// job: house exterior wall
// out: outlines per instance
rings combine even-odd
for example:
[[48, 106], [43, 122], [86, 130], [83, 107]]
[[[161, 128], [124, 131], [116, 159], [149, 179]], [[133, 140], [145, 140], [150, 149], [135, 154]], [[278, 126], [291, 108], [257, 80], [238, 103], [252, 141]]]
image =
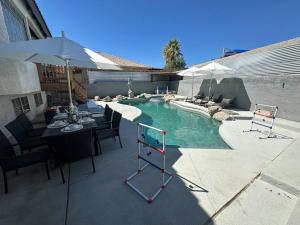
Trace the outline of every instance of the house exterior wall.
[[[243, 85], [249, 98], [251, 103], [250, 108], [253, 109], [256, 103], [275, 105], [279, 107], [278, 113], [279, 117], [300, 122], [300, 38], [296, 38], [291, 40], [263, 48], [221, 59], [215, 60], [221, 64], [233, 68], [236, 72], [232, 75], [215, 76], [219, 84], [223, 79], [231, 77], [239, 78], [243, 81]], [[178, 94], [187, 96], [191, 96], [192, 79], [186, 79], [179, 82], [171, 82], [171, 88], [177, 88]], [[226, 94], [234, 89], [235, 81], [231, 81], [216, 88], [222, 88], [221, 92]], [[194, 95], [198, 92], [204, 78], [196, 77], [194, 84]], [[201, 64], [203, 65], [209, 62]], [[240, 107], [246, 109], [248, 108]]]
[[32, 120], [37, 114], [41, 113], [45, 109], [46, 101], [46, 97], [45, 92], [41, 92], [43, 101], [43, 104], [37, 107], [35, 103], [34, 97], [34, 93], [30, 93], [23, 95], [0, 95], [0, 129], [9, 137], [12, 135], [6, 130], [5, 125], [17, 117], [16, 116], [11, 100], [15, 98], [26, 96], [28, 97], [28, 99], [30, 107], [30, 111], [25, 114], [29, 117], [28, 118]]
[[[30, 111], [26, 113], [29, 118], [32, 119], [44, 110], [47, 104], [45, 94], [46, 93], [42, 92], [43, 104], [37, 107], [34, 101], [34, 93], [41, 92], [40, 84], [38, 75], [36, 65], [32, 63], [27, 63], [4, 59], [0, 59], [0, 108], [1, 106], [0, 115], [0, 129], [7, 134], [9, 134], [7, 130], [3, 127], [16, 117], [16, 116], [11, 99], [27, 95], [30, 107]], [[2, 6], [2, 1], [9, 3], [24, 20], [24, 23], [28, 38], [31, 38], [29, 30], [29, 26], [39, 38], [45, 38], [39, 28], [25, 4], [23, 0], [0, 0], [0, 42], [8, 43], [9, 39]]]

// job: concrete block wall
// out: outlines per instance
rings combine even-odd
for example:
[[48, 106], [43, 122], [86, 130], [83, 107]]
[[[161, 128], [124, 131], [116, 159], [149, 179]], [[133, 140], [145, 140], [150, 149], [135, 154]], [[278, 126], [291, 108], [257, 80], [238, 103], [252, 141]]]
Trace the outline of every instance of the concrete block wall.
[[[237, 108], [244, 110], [252, 110], [257, 102], [258, 103], [279, 106], [278, 116], [281, 118], [300, 122], [300, 75], [281, 75], [276, 76], [258, 75], [236, 75], [230, 78], [227, 76], [218, 76], [217, 79], [213, 79], [211, 93], [220, 94], [227, 98], [235, 98], [234, 103]], [[134, 81], [132, 86], [136, 95], [144, 92], [149, 93], [156, 93], [157, 86], [162, 87], [168, 86], [169, 90], [175, 90], [180, 95], [192, 97], [192, 78], [179, 81], [152, 82], [146, 81]], [[88, 85], [88, 97], [92, 98], [97, 95], [102, 97], [107, 96], [115, 96], [119, 94], [126, 95], [128, 90], [127, 82], [115, 81], [99, 81], [98, 83]], [[210, 79], [204, 79], [199, 77], [195, 77], [194, 82], [194, 95], [200, 92], [207, 96], [208, 94]]]
[[[279, 76], [257, 75], [237, 75], [233, 78], [223, 77], [218, 77], [218, 85], [215, 92], [219, 92], [226, 96], [230, 97], [232, 96], [236, 98], [235, 104], [240, 108], [246, 110], [253, 109], [255, 104], [258, 103], [271, 105], [275, 105], [279, 107], [278, 116], [281, 118], [300, 122], [300, 75], [277, 75]], [[170, 88], [176, 88], [179, 95], [191, 96], [191, 89], [192, 85], [191, 80], [181, 80], [183, 81], [170, 82]], [[195, 79], [194, 88], [194, 93], [198, 92], [203, 81], [203, 79]]]
[[[95, 96], [105, 97], [106, 96], [115, 96], [120, 94], [123, 95], [127, 96], [128, 94], [128, 87], [127, 82], [117, 81], [100, 81], [98, 82], [93, 84], [89, 84], [87, 88], [87, 90], [88, 98], [92, 98]], [[166, 87], [171, 84], [167, 81], [149, 82], [151, 81], [133, 81], [132, 84], [132, 89], [135, 95], [143, 93], [156, 93], [157, 87]]]
[[279, 107], [278, 115], [282, 118], [296, 121], [300, 122], [300, 75], [284, 75], [276, 77], [268, 76], [248, 76], [243, 78], [244, 84], [247, 92], [252, 104], [252, 108], [254, 107], [253, 104], [258, 103], [262, 103], [271, 105], [275, 105]]

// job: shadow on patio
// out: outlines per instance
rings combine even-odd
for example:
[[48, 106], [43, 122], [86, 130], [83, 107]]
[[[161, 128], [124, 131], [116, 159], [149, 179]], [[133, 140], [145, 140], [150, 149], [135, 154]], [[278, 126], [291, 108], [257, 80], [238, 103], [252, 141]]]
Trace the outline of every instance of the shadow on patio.
[[[179, 174], [184, 177], [175, 176], [168, 185], [155, 200], [150, 205], [124, 183], [124, 179], [137, 169], [136, 144], [136, 124], [123, 119], [121, 125], [121, 137], [124, 144], [123, 150], [112, 138], [102, 142], [103, 155], [95, 157], [96, 173], [92, 173], [89, 159], [71, 164], [70, 175], [70, 185], [63, 185], [57, 169], [52, 169], [51, 173], [52, 179], [47, 181], [43, 170], [39, 166], [21, 170], [21, 176], [16, 177], [14, 173], [10, 173], [10, 194], [3, 195], [2, 183], [0, 187], [0, 224], [21, 224], [42, 224], [68, 224], [72, 225], [101, 224], [132, 224], [204, 224], [210, 218], [202, 206], [207, 203], [207, 190], [199, 184], [198, 178], [190, 174]], [[133, 182], [148, 194], [153, 193], [161, 183], [161, 173], [155, 169], [149, 167], [138, 177]], [[181, 156], [180, 150], [176, 148], [167, 149], [167, 169], [172, 173], [177, 173], [172, 167]], [[159, 160], [159, 155], [154, 153], [149, 156], [154, 161]], [[195, 193], [203, 193], [203, 200], [195, 197]], [[68, 170], [65, 166], [65, 173], [68, 174]], [[188, 170], [191, 165], [186, 165]]]

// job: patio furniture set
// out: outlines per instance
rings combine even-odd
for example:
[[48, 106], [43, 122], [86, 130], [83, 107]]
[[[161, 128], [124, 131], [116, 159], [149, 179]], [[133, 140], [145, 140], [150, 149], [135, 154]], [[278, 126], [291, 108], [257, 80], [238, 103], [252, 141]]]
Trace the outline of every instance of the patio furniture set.
[[[65, 183], [65, 179], [63, 171], [63, 166], [87, 157], [91, 159], [93, 172], [95, 173], [94, 155], [102, 154], [100, 142], [105, 139], [118, 137], [121, 149], [122, 146], [119, 129], [122, 116], [119, 112], [113, 110], [106, 104], [104, 111], [92, 109], [85, 111], [88, 108], [83, 105], [69, 112], [62, 110], [51, 119], [47, 118], [50, 123], [45, 127], [39, 128], [35, 128], [25, 114], [22, 114], [5, 126], [15, 139], [17, 143], [13, 145], [1, 130], [0, 133], [0, 164], [4, 179], [4, 192], [8, 193], [7, 171], [15, 171], [17, 176], [20, 169], [29, 166], [40, 163], [44, 163], [48, 179], [50, 179], [48, 164], [49, 159], [54, 162], [54, 166], [59, 167], [63, 183]], [[16, 148], [18, 146], [20, 150], [20, 154], [16, 154]]]

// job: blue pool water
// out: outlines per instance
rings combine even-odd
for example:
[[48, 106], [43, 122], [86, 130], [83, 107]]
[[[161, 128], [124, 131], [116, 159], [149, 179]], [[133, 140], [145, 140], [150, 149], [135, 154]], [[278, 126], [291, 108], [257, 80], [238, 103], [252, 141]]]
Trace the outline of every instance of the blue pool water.
[[[144, 113], [136, 120], [139, 122], [162, 129], [167, 131], [166, 141], [168, 146], [202, 148], [206, 148], [229, 149], [228, 145], [223, 141], [219, 134], [218, 130], [220, 123], [210, 118], [186, 111], [169, 103], [164, 103], [158, 100], [150, 101], [145, 103], [133, 102], [127, 104], [134, 106], [140, 109]], [[151, 130], [145, 130], [146, 137], [147, 141], [153, 144], [157, 143], [161, 143], [161, 136]]]

